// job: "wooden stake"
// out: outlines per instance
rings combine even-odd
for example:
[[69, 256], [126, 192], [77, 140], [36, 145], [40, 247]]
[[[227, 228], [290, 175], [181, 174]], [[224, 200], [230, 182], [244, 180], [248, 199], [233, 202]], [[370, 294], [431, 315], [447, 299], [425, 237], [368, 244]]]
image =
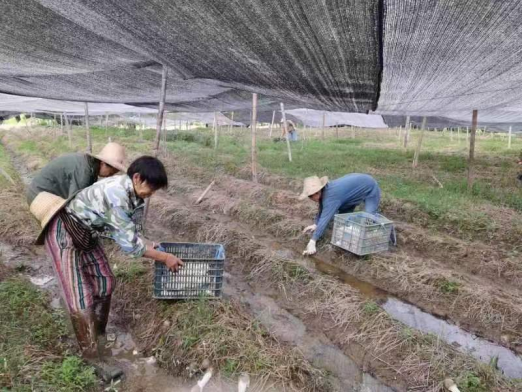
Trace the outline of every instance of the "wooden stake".
[[88, 104], [89, 103], [85, 102], [85, 122], [87, 141], [87, 151], [90, 153], [92, 153], [92, 143], [90, 130], [89, 123], [89, 119]]
[[292, 155], [290, 143], [289, 139], [288, 126], [286, 119], [285, 109], [284, 108], [284, 104], [282, 103], [280, 103], [281, 110], [283, 122], [284, 129], [286, 137], [286, 141], [288, 152], [289, 162], [292, 162]]
[[323, 112], [322, 121], [322, 128], [321, 132], [322, 140], [325, 140], [325, 128], [326, 116], [325, 112]]
[[71, 124], [66, 114], [64, 112], [64, 117], [67, 130], [68, 136], [69, 149], [70, 148], [72, 148], [72, 133]]
[[253, 107], [252, 111], [251, 128], [251, 161], [252, 179], [254, 182], [258, 182], [257, 171], [257, 161], [256, 138], [256, 132], [257, 110], [257, 105], [258, 97], [256, 93], [253, 93], [253, 99], [252, 103]]
[[336, 138], [339, 139], [339, 125], [340, 124], [336, 123]]
[[233, 135], [232, 134], [233, 125], [234, 119], [234, 112], [231, 112], [231, 119], [229, 129], [229, 134]]
[[142, 114], [138, 113], [138, 125], [140, 141], [143, 141], [143, 129], [141, 115]]
[[[160, 95], [159, 107], [157, 117], [156, 133], [155, 142], [153, 148], [153, 154], [155, 157], [158, 156], [160, 142], [161, 132], [163, 121], [165, 103], [166, 93], [167, 76], [168, 74], [167, 67], [164, 65], [162, 69], [161, 94]], [[144, 222], [145, 224], [146, 213], [144, 211]]]
[[274, 127], [275, 115], [276, 111], [273, 111], [272, 118], [270, 126], [269, 134], [269, 138], [273, 137], [272, 136], [273, 128]]
[[509, 127], [508, 140], [508, 148], [511, 149], [511, 145], [512, 133], [512, 126]]
[[426, 125], [426, 117], [423, 117], [422, 123], [420, 137], [419, 135], [418, 143], [416, 148], [412, 165], [413, 168], [416, 168], [418, 165], [419, 156], [421, 148]]
[[[166, 95], [166, 90], [167, 78], [168, 74], [167, 67], [163, 64], [162, 71], [161, 92], [160, 94], [159, 107], [157, 115], [156, 133], [155, 140], [153, 148], [153, 155], [157, 158], [159, 151], [160, 140], [161, 134], [161, 130], [163, 122], [164, 111]], [[150, 198], [147, 197], [144, 210], [143, 222], [142, 224], [145, 232], [145, 226], [147, 218], [149, 207], [150, 202]]]
[[195, 204], [199, 204], [203, 199], [204, 198], [211, 188], [215, 183], [214, 179], [208, 186], [197, 200]]
[[407, 116], [407, 120], [406, 120], [404, 136], [403, 145], [404, 149], [406, 150], [408, 146], [409, 137], [411, 125], [410, 120], [410, 116]]
[[63, 113], [61, 113], [60, 116], [60, 130], [62, 136], [63, 134], [64, 125], [63, 122]]
[[441, 182], [437, 179], [435, 175], [431, 175], [431, 176], [436, 183], [437, 183], [440, 188], [443, 188], [443, 186]]
[[467, 187], [470, 192], [473, 186], [473, 174], [474, 176], [473, 169], [474, 160], [475, 140], [477, 123], [478, 111], [473, 109], [472, 124], [470, 135], [470, 140], [469, 157], [468, 166]]
[[[163, 128], [162, 132], [163, 142], [163, 151], [165, 155], [167, 152], [167, 114], [165, 114], [163, 118]], [[167, 113], [166, 111], [165, 113]]]
[[407, 116], [406, 118], [405, 129], [409, 129], [410, 127], [410, 116]]
[[12, 178], [4, 169], [0, 167], [0, 172], [12, 185], [16, 185], [15, 181]]
[[214, 114], [213, 126], [214, 136], [214, 148], [216, 151], [218, 144], [218, 132], [217, 115], [215, 111]]

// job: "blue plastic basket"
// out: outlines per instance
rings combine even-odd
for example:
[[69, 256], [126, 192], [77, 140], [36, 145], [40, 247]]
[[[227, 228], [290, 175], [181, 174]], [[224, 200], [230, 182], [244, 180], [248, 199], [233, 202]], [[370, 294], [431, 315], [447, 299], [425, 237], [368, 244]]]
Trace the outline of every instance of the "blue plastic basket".
[[175, 243], [161, 243], [159, 250], [175, 255], [184, 262], [184, 266], [175, 273], [168, 270], [164, 263], [155, 262], [154, 290], [153, 297], [157, 299], [192, 299], [204, 297], [213, 298], [218, 298], [222, 296], [224, 266], [225, 258], [225, 251], [223, 245], [219, 244]]

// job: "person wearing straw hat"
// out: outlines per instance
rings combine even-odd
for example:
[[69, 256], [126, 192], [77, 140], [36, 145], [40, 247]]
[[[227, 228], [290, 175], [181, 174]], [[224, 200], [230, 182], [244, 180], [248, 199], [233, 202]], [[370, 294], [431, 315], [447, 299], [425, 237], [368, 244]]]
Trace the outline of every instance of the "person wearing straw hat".
[[99, 176], [103, 178], [112, 176], [120, 171], [125, 172], [125, 148], [116, 143], [107, 143], [97, 156], [87, 153], [76, 153], [66, 154], [53, 160], [40, 171], [35, 176], [27, 190], [27, 199], [29, 206], [40, 192], [47, 192], [59, 196], [65, 200], [77, 192], [95, 183]]
[[304, 179], [304, 187], [299, 199], [304, 200], [308, 198], [319, 204], [319, 209], [314, 224], [309, 226], [304, 229], [303, 233], [313, 233], [312, 237], [303, 253], [305, 255], [311, 255], [316, 253], [316, 241], [321, 238], [328, 225], [337, 213], [351, 213], [359, 204], [364, 203], [365, 212], [373, 214], [377, 213], [381, 196], [381, 191], [377, 182], [373, 177], [367, 174], [353, 173], [329, 182], [328, 177], [313, 176]]
[[121, 370], [110, 366], [102, 360], [98, 348], [98, 340], [105, 335], [110, 309], [111, 297], [116, 281], [98, 237], [106, 237], [114, 241], [126, 253], [134, 257], [146, 257], [165, 264], [171, 271], [175, 271], [183, 265], [182, 261], [173, 255], [155, 249], [155, 245], [142, 237], [138, 231], [133, 216], [135, 211], [143, 207], [145, 199], [151, 196], [159, 189], [167, 187], [168, 183], [166, 171], [161, 161], [153, 157], [144, 156], [135, 160], [128, 168], [126, 174], [115, 176], [101, 180], [66, 199], [48, 192], [40, 192], [31, 203], [30, 211], [40, 222], [42, 229], [36, 244], [44, 244], [53, 261], [53, 267], [59, 283], [83, 357], [93, 365], [99, 375], [107, 381], [122, 374]]

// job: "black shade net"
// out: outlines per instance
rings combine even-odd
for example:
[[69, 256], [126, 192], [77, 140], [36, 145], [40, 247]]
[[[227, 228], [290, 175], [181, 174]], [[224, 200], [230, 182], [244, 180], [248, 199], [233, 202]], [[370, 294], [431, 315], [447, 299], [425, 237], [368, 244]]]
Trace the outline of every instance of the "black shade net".
[[161, 84], [161, 63], [169, 69], [166, 110], [185, 112], [248, 111], [252, 104], [252, 92], [260, 93], [259, 110], [271, 112], [283, 101], [288, 109], [303, 108], [342, 112], [445, 117], [458, 121], [470, 121], [471, 109], [478, 109], [480, 122], [499, 123], [521, 123], [521, 2], [517, 0], [380, 0], [264, 0], [0, 0], [0, 93], [61, 100], [106, 103], [125, 103], [135, 106], [156, 108]]
[[170, 71], [167, 101], [171, 109], [216, 109], [215, 101], [224, 101], [232, 108], [246, 105], [244, 92], [255, 92], [282, 100], [295, 101], [303, 106], [331, 107], [347, 111], [362, 112], [375, 108], [379, 73], [378, 56], [378, 2], [357, 0], [320, 2], [315, 0], [269, 1], [193, 0], [178, 1], [142, 0], [115, 1], [59, 0], [2, 0], [0, 42], [2, 57], [0, 61], [0, 92], [48, 98], [87, 101], [144, 104], [157, 102], [161, 77], [158, 66], [143, 67], [148, 62], [166, 64]]
[[478, 109], [478, 117], [481, 122], [521, 122], [521, 0], [426, 0], [422, 1], [402, 0], [387, 0], [385, 10], [383, 44], [383, 73], [378, 110], [380, 114], [405, 114], [447, 117], [471, 123], [472, 109]]

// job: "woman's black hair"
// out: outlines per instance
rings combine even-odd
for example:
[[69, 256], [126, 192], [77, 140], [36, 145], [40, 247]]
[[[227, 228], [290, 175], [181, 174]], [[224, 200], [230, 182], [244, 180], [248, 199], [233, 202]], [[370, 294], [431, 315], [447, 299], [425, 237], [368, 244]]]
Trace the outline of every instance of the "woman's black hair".
[[157, 158], [150, 156], [142, 156], [131, 163], [127, 171], [127, 175], [131, 178], [137, 173], [139, 174], [142, 181], [146, 181], [149, 186], [154, 190], [168, 187], [168, 180], [165, 168], [162, 162]]

